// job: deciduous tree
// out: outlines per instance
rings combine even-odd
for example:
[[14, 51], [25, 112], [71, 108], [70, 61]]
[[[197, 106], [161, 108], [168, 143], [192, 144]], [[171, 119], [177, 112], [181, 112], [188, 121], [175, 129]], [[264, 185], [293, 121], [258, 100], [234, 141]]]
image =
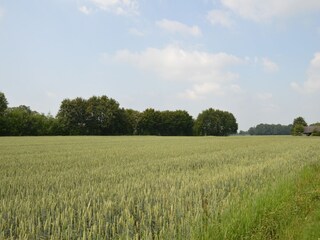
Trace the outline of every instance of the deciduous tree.
[[8, 106], [8, 103], [4, 93], [0, 92], [0, 116], [3, 115]]
[[161, 118], [161, 114], [160, 111], [157, 111], [151, 108], [146, 109], [143, 113], [141, 113], [138, 123], [137, 128], [139, 136], [140, 135], [160, 135]]
[[6, 110], [8, 106], [8, 103], [6, 98], [4, 94], [5, 93], [0, 92], [0, 135], [4, 135], [5, 134], [6, 122], [4, 116]]
[[87, 119], [86, 104], [86, 100], [78, 97], [78, 98], [72, 100], [68, 99], [63, 100], [60, 106], [59, 113], [58, 111], [57, 117], [62, 130], [63, 134], [70, 135], [83, 135], [88, 133], [87, 128]]
[[188, 112], [181, 110], [178, 110], [174, 111], [165, 111], [161, 112], [161, 122], [160, 133], [161, 135], [172, 136], [185, 136], [192, 135], [193, 122], [193, 118], [188, 113]]
[[238, 125], [236, 121], [236, 119], [233, 114], [225, 111], [217, 110], [211, 108], [206, 110], [205, 110], [201, 113], [198, 116], [196, 122], [195, 120], [194, 129], [195, 135], [202, 135], [225, 136], [237, 133]]
[[307, 124], [303, 117], [298, 117], [294, 119], [291, 132], [293, 134], [291, 135], [297, 136], [302, 135], [304, 131], [304, 127], [308, 125]]

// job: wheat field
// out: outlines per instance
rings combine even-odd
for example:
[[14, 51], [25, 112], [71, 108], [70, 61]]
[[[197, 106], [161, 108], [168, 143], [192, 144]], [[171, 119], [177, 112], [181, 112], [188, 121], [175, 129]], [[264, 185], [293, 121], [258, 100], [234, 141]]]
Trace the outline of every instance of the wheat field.
[[256, 207], [264, 194], [271, 192], [284, 182], [291, 182], [305, 166], [318, 162], [320, 138], [295, 137], [137, 137], [34, 137], [0, 138], [0, 239], [241, 239], [249, 239], [248, 234], [252, 234], [253, 217], [247, 211]]

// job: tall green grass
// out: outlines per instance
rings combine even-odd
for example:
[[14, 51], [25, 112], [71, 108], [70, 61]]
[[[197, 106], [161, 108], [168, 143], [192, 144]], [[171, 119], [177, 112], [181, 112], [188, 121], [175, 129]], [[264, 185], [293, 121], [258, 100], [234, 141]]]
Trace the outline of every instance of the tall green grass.
[[[21, 138], [0, 138], [0, 238], [9, 239], [251, 239], [271, 239], [279, 233], [277, 224], [286, 224], [286, 217], [279, 219], [286, 206], [280, 204], [291, 198], [291, 190], [286, 186], [300, 177], [302, 169], [319, 161], [319, 138], [271, 137], [231, 137], [225, 138], [201, 137], [23, 137]], [[279, 214], [272, 215], [274, 205], [278, 206]]]

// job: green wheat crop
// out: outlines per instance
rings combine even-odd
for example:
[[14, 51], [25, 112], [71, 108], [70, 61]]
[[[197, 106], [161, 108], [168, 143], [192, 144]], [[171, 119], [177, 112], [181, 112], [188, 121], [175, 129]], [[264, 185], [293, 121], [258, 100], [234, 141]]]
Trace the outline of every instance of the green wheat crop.
[[0, 239], [206, 239], [227, 239], [236, 238], [235, 232], [246, 231], [246, 224], [237, 226], [237, 213], [242, 212], [241, 221], [254, 221], [246, 216], [244, 210], [254, 206], [261, 195], [274, 189], [280, 182], [293, 180], [303, 167], [319, 161], [319, 138], [295, 137], [127, 137], [21, 137], [19, 138], [0, 138]]

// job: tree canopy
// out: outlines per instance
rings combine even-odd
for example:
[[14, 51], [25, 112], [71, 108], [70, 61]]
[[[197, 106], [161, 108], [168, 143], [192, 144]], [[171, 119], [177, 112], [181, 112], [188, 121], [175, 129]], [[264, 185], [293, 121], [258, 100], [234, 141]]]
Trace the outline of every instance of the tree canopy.
[[5, 128], [5, 119], [4, 115], [7, 108], [8, 104], [7, 100], [4, 94], [5, 93], [0, 92], [0, 135], [4, 135], [6, 131]]
[[113, 135], [130, 134], [129, 129], [133, 129], [128, 125], [131, 123], [127, 117], [125, 110], [120, 108], [118, 102], [113, 99], [106, 96], [97, 97], [96, 95], [87, 100], [82, 98], [68, 99], [63, 100], [61, 104], [60, 109], [57, 115], [57, 119], [61, 125], [63, 133], [69, 135]]
[[271, 124], [258, 124], [258, 125], [249, 129], [248, 132], [251, 135], [290, 135], [291, 133], [291, 131], [292, 125]]
[[198, 115], [194, 125], [194, 131], [196, 135], [200, 135], [205, 136], [209, 135], [216, 136], [227, 136], [231, 134], [236, 134], [238, 129], [238, 125], [236, 121], [236, 119], [233, 114], [226, 111], [217, 110], [210, 108], [209, 108]]
[[303, 117], [300, 116], [300, 117], [295, 118], [292, 125], [291, 133], [292, 135], [297, 136], [302, 135], [304, 131], [304, 127], [308, 125], [307, 124]]
[[298, 125], [307, 126], [307, 124], [303, 117], [299, 117], [295, 118], [293, 122], [293, 126]]
[[21, 105], [21, 106], [9, 108], [5, 111], [2, 123], [1, 131], [1, 135], [22, 136], [34, 136], [51, 135], [55, 135], [56, 131], [55, 128], [57, 127], [55, 119], [51, 115], [46, 116], [35, 111], [32, 111], [28, 106]]
[[[4, 93], [0, 92], [0, 136], [30, 136], [53, 135], [148, 135], [171, 136], [188, 136], [192, 135], [207, 136], [226, 136], [237, 133], [238, 127], [237, 121], [233, 114], [229, 112], [211, 108], [205, 110], [200, 113], [195, 120], [187, 111], [183, 110], [168, 111], [170, 110], [160, 111], [152, 108], [148, 108], [141, 112], [131, 109], [127, 109], [121, 108], [119, 103], [115, 100], [106, 96], [93, 96], [87, 99], [79, 97], [72, 99], [64, 99], [61, 103], [57, 116], [45, 115], [32, 110], [28, 106], [22, 105], [15, 107], [8, 107], [8, 102]], [[274, 124], [260, 124], [251, 128], [246, 132], [240, 130], [240, 134], [263, 135], [302, 135], [307, 122], [301, 116], [294, 119], [292, 124], [288, 125]], [[320, 135], [318, 129], [311, 135]], [[312, 126], [320, 126], [319, 122], [309, 125]]]
[[182, 110], [170, 111], [157, 111], [151, 108], [149, 108], [140, 114], [137, 125], [137, 133], [140, 135], [151, 135], [174, 136], [181, 136], [186, 135], [184, 136], [192, 135], [193, 119], [187, 112]]
[[5, 93], [0, 92], [0, 116], [3, 115], [8, 106], [8, 103], [6, 98], [4, 94]]
[[29, 106], [8, 107], [8, 103], [3, 93], [0, 93], [0, 135], [32, 135], [36, 136], [41, 135], [145, 135], [177, 136], [204, 135], [226, 136], [237, 132], [238, 125], [233, 114], [225, 111], [217, 110], [211, 108], [202, 112], [195, 121], [191, 115], [185, 110], [165, 111], [161, 111], [149, 108], [141, 112], [131, 109], [127, 109], [121, 108], [119, 103], [115, 100], [106, 96], [93, 96], [88, 99], [79, 97], [72, 99], [64, 99], [61, 103], [59, 110], [56, 116], [46, 115], [31, 110]]

